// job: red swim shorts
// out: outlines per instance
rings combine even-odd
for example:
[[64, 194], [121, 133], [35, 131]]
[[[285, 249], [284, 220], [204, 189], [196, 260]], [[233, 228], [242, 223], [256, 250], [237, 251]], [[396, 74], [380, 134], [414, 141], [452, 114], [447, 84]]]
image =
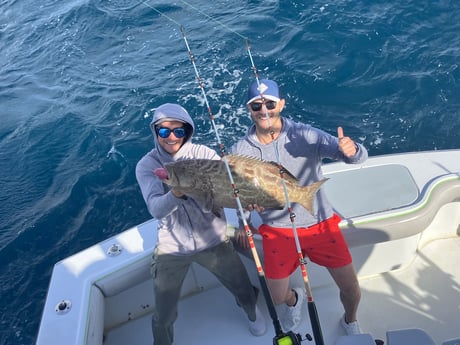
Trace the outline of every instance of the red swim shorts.
[[[342, 233], [338, 225], [341, 219], [336, 213], [331, 218], [307, 228], [297, 228], [298, 237], [303, 257], [307, 256], [311, 261], [323, 266], [330, 268], [335, 268], [344, 266], [352, 262], [352, 258]], [[300, 263], [292, 228], [276, 228], [263, 224], [257, 229], [263, 238], [264, 266], [265, 274], [267, 278], [276, 279], [286, 278], [296, 270]]]

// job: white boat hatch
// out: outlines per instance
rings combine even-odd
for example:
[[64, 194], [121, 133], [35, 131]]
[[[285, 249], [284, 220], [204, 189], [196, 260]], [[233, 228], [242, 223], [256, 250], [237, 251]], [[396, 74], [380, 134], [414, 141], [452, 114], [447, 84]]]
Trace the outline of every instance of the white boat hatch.
[[396, 164], [371, 167], [365, 167], [329, 174], [325, 176], [331, 178], [324, 185], [325, 191], [329, 198], [333, 203], [335, 210], [344, 218], [348, 218], [366, 215], [399, 208], [410, 205], [416, 201], [419, 196], [419, 190], [410, 172], [405, 166]]

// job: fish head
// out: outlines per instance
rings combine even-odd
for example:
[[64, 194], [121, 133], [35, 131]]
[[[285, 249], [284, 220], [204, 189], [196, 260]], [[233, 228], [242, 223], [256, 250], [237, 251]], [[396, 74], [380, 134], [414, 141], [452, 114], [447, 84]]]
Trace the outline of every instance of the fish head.
[[167, 184], [173, 187], [184, 190], [192, 188], [196, 183], [196, 177], [194, 174], [190, 174], [190, 168], [185, 164], [181, 164], [181, 161], [176, 163], [171, 163], [165, 164], [165, 168], [167, 172], [167, 180], [163, 181]]

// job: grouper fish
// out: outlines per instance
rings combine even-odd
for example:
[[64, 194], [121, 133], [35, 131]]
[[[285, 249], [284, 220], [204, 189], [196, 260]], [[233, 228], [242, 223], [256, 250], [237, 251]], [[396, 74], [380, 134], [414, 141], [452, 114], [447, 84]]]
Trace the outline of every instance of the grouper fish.
[[[166, 163], [164, 168], [158, 168], [154, 172], [164, 183], [203, 204], [206, 212], [215, 211], [221, 207], [236, 209], [237, 205], [224, 160], [194, 159]], [[226, 155], [227, 159], [240, 200], [243, 207], [256, 204], [265, 209], [281, 209], [285, 207], [286, 200], [281, 178], [279, 165], [273, 162], [269, 162], [241, 155]], [[301, 204], [308, 212], [313, 213], [313, 203], [314, 197], [319, 188], [328, 179], [323, 179], [306, 186], [300, 186], [297, 179], [284, 169], [283, 175], [286, 185], [290, 202]]]

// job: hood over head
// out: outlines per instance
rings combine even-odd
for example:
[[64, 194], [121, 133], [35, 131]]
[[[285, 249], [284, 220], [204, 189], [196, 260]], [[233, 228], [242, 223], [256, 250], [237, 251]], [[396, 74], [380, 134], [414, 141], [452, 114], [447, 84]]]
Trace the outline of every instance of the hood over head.
[[188, 112], [181, 106], [177, 104], [170, 103], [166, 103], [154, 109], [154, 114], [150, 126], [154, 135], [156, 136], [155, 129], [155, 125], [160, 124], [166, 121], [179, 121], [184, 123], [190, 125], [192, 131], [189, 135], [190, 137], [193, 133], [194, 129], [194, 124], [192, 119]]
[[166, 103], [161, 105], [154, 110], [153, 118], [150, 124], [151, 129], [154, 137], [155, 145], [158, 150], [163, 151], [158, 143], [157, 136], [155, 129], [155, 126], [160, 124], [166, 121], [179, 121], [183, 123], [186, 130], [186, 136], [183, 144], [191, 142], [191, 137], [194, 131], [194, 123], [191, 117], [187, 111], [181, 106], [177, 104], [170, 103]]

